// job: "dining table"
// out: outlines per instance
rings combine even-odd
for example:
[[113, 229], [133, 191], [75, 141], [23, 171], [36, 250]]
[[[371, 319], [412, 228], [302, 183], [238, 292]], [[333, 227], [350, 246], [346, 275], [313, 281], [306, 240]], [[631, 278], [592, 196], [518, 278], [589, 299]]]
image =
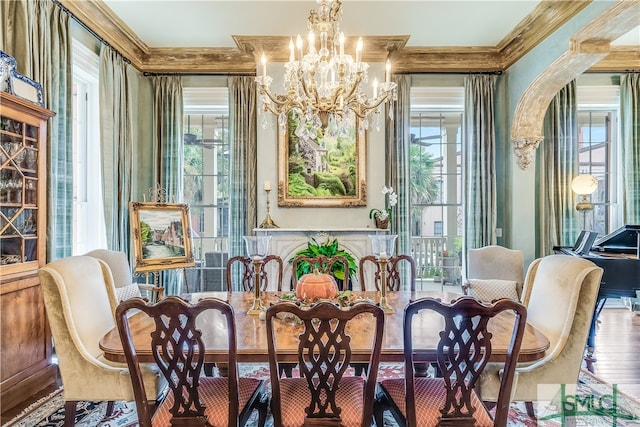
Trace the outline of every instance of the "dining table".
[[[266, 323], [263, 316], [247, 313], [254, 300], [254, 292], [201, 292], [181, 295], [188, 301], [195, 303], [203, 298], [213, 297], [226, 301], [233, 307], [236, 326], [237, 362], [268, 362], [268, 353]], [[403, 334], [404, 308], [412, 301], [426, 297], [438, 298], [446, 302], [463, 296], [455, 293], [432, 291], [395, 291], [387, 293], [387, 301], [395, 312], [385, 314], [384, 332], [380, 360], [384, 362], [402, 362], [404, 358]], [[215, 311], [198, 319], [197, 325], [202, 332], [203, 339], [206, 345], [205, 362], [222, 364], [228, 360], [228, 327], [223, 316]], [[373, 319], [364, 313], [352, 320], [346, 330], [351, 337], [352, 362], [368, 362], [374, 328]], [[298, 339], [303, 327], [294, 319], [275, 319], [274, 325], [278, 351], [278, 359], [282, 362], [297, 362]], [[436, 349], [444, 323], [442, 316], [432, 311], [424, 310], [414, 320], [413, 344], [426, 349]], [[151, 331], [155, 328], [152, 319], [142, 312], [135, 312], [128, 319], [133, 343], [140, 362], [154, 362], [151, 346]], [[514, 318], [512, 312], [504, 312], [489, 321], [488, 329], [492, 334], [492, 351], [490, 361], [504, 361], [511, 338]], [[543, 358], [550, 344], [547, 337], [531, 325], [527, 323], [518, 360], [522, 362], [530, 362]], [[99, 346], [107, 360], [114, 362], [127, 363], [117, 328], [113, 328], [100, 339]], [[352, 292], [351, 302], [366, 301], [379, 304], [380, 291]], [[283, 301], [283, 292], [261, 292], [260, 298], [264, 307]]]

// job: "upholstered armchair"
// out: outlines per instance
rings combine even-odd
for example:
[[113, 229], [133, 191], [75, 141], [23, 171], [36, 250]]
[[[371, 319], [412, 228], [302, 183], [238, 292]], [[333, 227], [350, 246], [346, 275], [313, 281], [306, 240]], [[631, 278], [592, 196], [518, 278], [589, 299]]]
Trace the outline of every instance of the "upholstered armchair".
[[[131, 401], [135, 399], [128, 370], [124, 364], [118, 365], [105, 360], [99, 346], [99, 341], [107, 332], [115, 327], [115, 319], [111, 307], [115, 301], [114, 286], [109, 268], [104, 262], [88, 256], [75, 256], [54, 261], [41, 268], [39, 273], [47, 316], [50, 325], [62, 380], [65, 405], [65, 425], [73, 425], [77, 401], [109, 401], [108, 414], [113, 407], [113, 402], [118, 400]], [[155, 400], [163, 384], [157, 370], [147, 365], [143, 370], [144, 379], [147, 384], [148, 396], [149, 400]]]
[[469, 250], [467, 257], [468, 267], [466, 271], [466, 277], [462, 285], [463, 292], [486, 302], [503, 297], [519, 300], [521, 299], [524, 274], [523, 252], [496, 245], [491, 245], [480, 248]]
[[[97, 249], [87, 253], [86, 255], [104, 261], [107, 265], [112, 275], [115, 289], [117, 303], [130, 298], [143, 296], [141, 291], [145, 292], [145, 297], [151, 302], [156, 302], [163, 298], [164, 288], [152, 285], [136, 283], [132, 282], [132, 275], [130, 266], [126, 253], [119, 251], [113, 251], [105, 249]], [[112, 310], [115, 312], [115, 305]]]
[[[534, 261], [529, 267], [524, 284], [522, 302], [527, 308], [527, 321], [548, 338], [551, 344], [543, 358], [533, 363], [520, 363], [516, 368], [514, 380], [512, 400], [527, 402], [527, 410], [530, 416], [534, 416], [532, 402], [544, 397], [539, 395], [538, 384], [576, 384], [584, 354], [588, 334], [603, 271], [592, 262], [582, 258], [565, 255], [550, 255]], [[480, 382], [481, 397], [485, 401], [494, 403], [497, 399], [500, 381], [500, 369], [491, 363], [485, 370]]]

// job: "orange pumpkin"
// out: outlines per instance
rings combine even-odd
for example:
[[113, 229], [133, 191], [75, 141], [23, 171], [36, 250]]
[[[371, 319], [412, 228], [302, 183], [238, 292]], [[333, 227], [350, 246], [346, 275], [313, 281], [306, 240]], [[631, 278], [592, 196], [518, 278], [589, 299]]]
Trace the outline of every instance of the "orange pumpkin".
[[320, 273], [316, 268], [312, 273], [302, 275], [298, 281], [296, 289], [296, 297], [300, 299], [313, 298], [328, 299], [336, 297], [338, 293], [338, 288], [335, 280], [331, 275]]

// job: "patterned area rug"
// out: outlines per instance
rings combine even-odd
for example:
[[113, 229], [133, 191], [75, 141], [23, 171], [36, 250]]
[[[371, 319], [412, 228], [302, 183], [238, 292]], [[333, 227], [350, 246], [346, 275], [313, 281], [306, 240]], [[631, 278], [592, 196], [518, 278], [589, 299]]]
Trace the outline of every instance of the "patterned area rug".
[[[603, 426], [616, 425], [620, 427], [640, 426], [640, 402], [618, 391], [614, 406], [611, 401], [613, 387], [584, 370], [581, 372], [576, 394], [579, 398], [581, 409], [590, 408], [591, 412], [601, 411], [595, 414], [585, 414], [585, 410], [580, 411], [583, 418], [576, 425]], [[76, 427], [137, 427], [137, 418], [134, 402], [117, 402], [112, 415], [105, 419], [106, 402], [83, 402], [78, 405], [76, 416]], [[62, 427], [64, 422], [64, 404], [61, 388], [55, 392], [30, 406], [21, 414], [1, 427]], [[565, 425], [557, 410], [558, 404], [551, 403], [538, 408], [538, 414], [544, 414], [549, 419], [535, 421], [528, 417], [523, 403], [518, 402], [512, 404], [508, 422], [509, 427], [553, 427]], [[240, 375], [269, 380], [269, 371], [265, 364], [240, 364]], [[381, 364], [378, 380], [402, 377], [404, 369], [401, 364]], [[384, 426], [393, 426], [397, 425], [391, 416], [386, 413]], [[257, 426], [257, 413], [254, 413], [247, 425], [253, 427]], [[271, 417], [268, 418], [267, 426], [273, 426]], [[294, 375], [298, 374], [294, 369]]]

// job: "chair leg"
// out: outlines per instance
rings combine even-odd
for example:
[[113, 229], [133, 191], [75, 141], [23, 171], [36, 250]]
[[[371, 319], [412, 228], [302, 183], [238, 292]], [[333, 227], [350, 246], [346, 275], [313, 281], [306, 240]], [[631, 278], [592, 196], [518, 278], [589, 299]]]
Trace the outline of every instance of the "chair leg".
[[294, 363], [280, 363], [278, 366], [279, 373], [279, 377], [282, 377], [283, 372], [287, 378], [292, 378], [293, 374], [293, 368], [297, 365]]
[[536, 420], [536, 417], [533, 405], [534, 404], [530, 401], [526, 401], [525, 404], [527, 415], [534, 420]]
[[115, 401], [108, 401], [107, 404], [106, 412], [105, 416], [107, 417], [112, 415], [114, 407]]
[[268, 397], [265, 397], [258, 405], [257, 409], [259, 414], [258, 427], [265, 427], [268, 414], [269, 401]]
[[73, 427], [75, 424], [75, 417], [76, 413], [77, 401], [65, 401], [65, 412], [64, 427]]
[[215, 363], [204, 363], [204, 371], [205, 375], [209, 377], [213, 377], [214, 375], [214, 367], [216, 366]]

